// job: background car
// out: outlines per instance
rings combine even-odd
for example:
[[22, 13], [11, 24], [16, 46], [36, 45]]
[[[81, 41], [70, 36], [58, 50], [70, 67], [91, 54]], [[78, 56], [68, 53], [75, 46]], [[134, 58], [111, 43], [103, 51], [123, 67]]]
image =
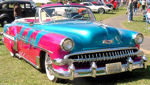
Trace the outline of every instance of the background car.
[[24, 0], [6, 0], [8, 1], [4, 1], [0, 2], [0, 23], [2, 27], [4, 24], [12, 22], [14, 19], [14, 4], [19, 3], [17, 4], [21, 4], [20, 5], [23, 10], [22, 13], [22, 17], [27, 17], [34, 16], [36, 8], [36, 6], [32, 1]]
[[94, 4], [91, 2], [83, 2], [79, 4], [85, 5], [85, 6], [90, 8], [93, 12], [97, 12], [98, 13], [103, 14], [111, 10], [112, 10], [112, 9], [102, 3], [96, 4], [94, 2]]
[[107, 4], [101, 1], [102, 2], [98, 1], [100, 2], [92, 2], [93, 4], [98, 5], [102, 5], [102, 4], [107, 6], [112, 9], [115, 7], [111, 4], [112, 3]]

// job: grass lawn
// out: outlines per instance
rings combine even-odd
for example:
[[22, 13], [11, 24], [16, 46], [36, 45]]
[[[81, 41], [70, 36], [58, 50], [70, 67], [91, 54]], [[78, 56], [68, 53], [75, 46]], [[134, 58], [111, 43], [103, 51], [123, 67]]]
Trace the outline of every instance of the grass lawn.
[[126, 7], [121, 7], [116, 10], [114, 10], [104, 14], [101, 14], [95, 13], [96, 20], [98, 21], [110, 18], [120, 15], [127, 13], [126, 12]]
[[[141, 16], [137, 16], [139, 17], [134, 17], [134, 21], [129, 23], [130, 22], [125, 21], [123, 24], [125, 27], [131, 30], [132, 30], [143, 33], [144, 35], [149, 36], [150, 36], [150, 28], [148, 31], [146, 28], [146, 24], [144, 20], [143, 22], [143, 17]], [[148, 26], [150, 27], [150, 23]]]
[[[2, 41], [0, 41], [0, 85], [82, 85], [99, 85], [103, 84], [112, 85], [116, 84], [119, 85], [149, 85], [150, 79], [150, 61], [149, 61], [148, 60], [148, 65], [149, 65], [147, 69], [139, 69], [132, 72], [129, 72], [117, 74], [104, 76], [100, 76], [96, 78], [90, 78], [92, 77], [86, 78], [78, 78], [72, 81], [68, 81], [67, 83], [53, 83], [50, 81], [48, 79], [45, 73], [42, 73], [23, 60], [20, 60], [16, 58], [11, 57], [8, 51], [3, 44]], [[97, 20], [101, 20], [116, 16], [120, 14], [121, 14], [125, 13], [125, 9], [123, 8], [119, 10], [121, 11], [120, 12], [118, 11], [114, 12], [117, 14], [106, 14], [99, 16], [98, 15], [100, 14], [95, 14], [97, 18]], [[150, 54], [147, 55], [149, 59], [150, 60], [150, 55]], [[0, 31], [2, 31], [2, 28], [0, 28]], [[0, 40], [1, 40], [1, 36], [0, 35]], [[130, 24], [132, 24], [131, 22]]]

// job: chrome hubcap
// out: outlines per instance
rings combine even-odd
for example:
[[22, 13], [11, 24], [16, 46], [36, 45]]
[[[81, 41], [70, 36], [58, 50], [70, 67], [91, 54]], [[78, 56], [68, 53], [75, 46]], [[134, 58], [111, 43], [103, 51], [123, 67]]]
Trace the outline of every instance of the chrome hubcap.
[[99, 12], [101, 14], [103, 14], [103, 9], [100, 9]]

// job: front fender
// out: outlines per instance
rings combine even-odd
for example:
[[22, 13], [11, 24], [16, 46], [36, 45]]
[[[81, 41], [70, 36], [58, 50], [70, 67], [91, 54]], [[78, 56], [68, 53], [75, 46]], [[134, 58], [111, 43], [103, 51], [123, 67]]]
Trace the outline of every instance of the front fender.
[[9, 15], [7, 14], [1, 14], [0, 17], [0, 19], [9, 18]]
[[139, 32], [137, 32], [124, 29], [118, 29], [119, 32], [122, 38], [122, 42], [123, 40], [124, 44], [128, 44], [126, 43], [131, 44], [135, 46], [134, 36]]
[[66, 36], [58, 34], [52, 33], [49, 33], [45, 34], [41, 37], [38, 38], [37, 36], [37, 39], [39, 39], [38, 42], [36, 42], [36, 39], [35, 40], [36, 43], [35, 44], [37, 43], [37, 46], [42, 48], [43, 49], [47, 50], [47, 52], [52, 52], [48, 55], [50, 55], [52, 60], [55, 59], [59, 58], [63, 59], [63, 57], [67, 54], [69, 53], [67, 52], [62, 50], [60, 46], [61, 41], [65, 38], [66, 38]]

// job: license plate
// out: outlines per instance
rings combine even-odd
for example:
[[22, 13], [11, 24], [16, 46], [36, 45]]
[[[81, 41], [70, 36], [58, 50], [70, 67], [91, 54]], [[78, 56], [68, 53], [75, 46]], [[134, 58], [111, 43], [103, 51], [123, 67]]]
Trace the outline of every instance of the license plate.
[[107, 74], [109, 74], [118, 73], [122, 71], [121, 62], [116, 62], [118, 63], [114, 63], [106, 64], [106, 70]]

